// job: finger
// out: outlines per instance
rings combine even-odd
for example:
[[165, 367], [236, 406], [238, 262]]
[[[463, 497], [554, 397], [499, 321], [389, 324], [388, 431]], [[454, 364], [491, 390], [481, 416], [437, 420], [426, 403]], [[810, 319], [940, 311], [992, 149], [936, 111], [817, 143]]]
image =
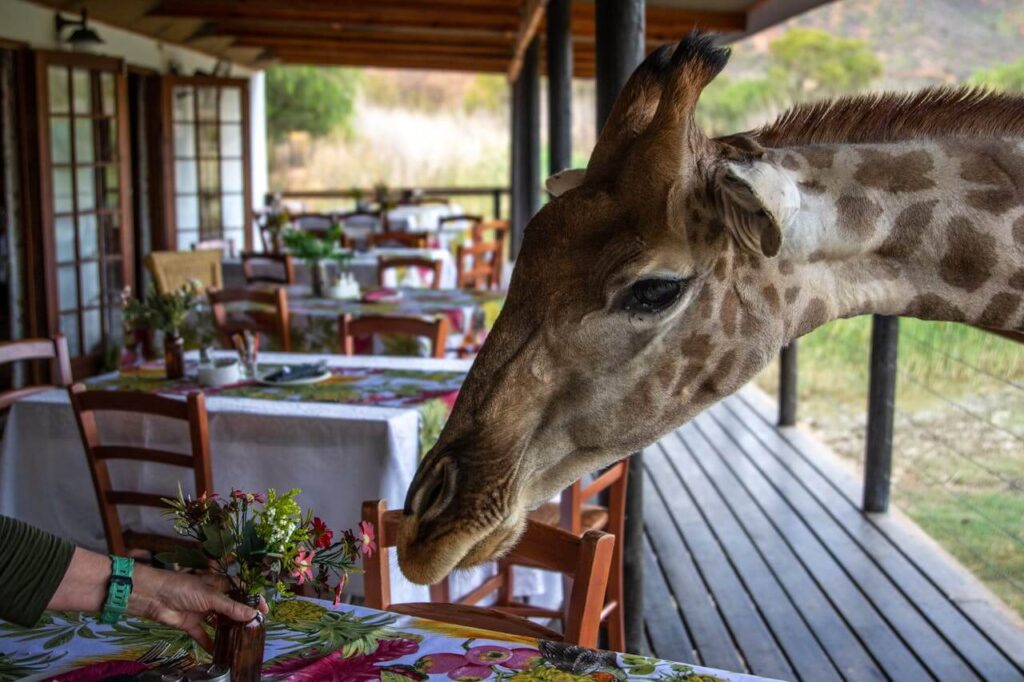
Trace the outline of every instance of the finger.
[[211, 599], [213, 610], [234, 620], [241, 622], [247, 622], [257, 618], [258, 612], [254, 609], [231, 599], [223, 594], [218, 593]]
[[232, 584], [225, 576], [209, 573], [201, 574], [200, 578], [203, 583], [216, 589], [222, 592], [229, 592], [232, 588]]
[[212, 641], [207, 633], [197, 621], [186, 625], [184, 627], [185, 632], [189, 635], [206, 651], [212, 653]]
[[269, 609], [266, 601], [263, 596], [260, 596], [258, 607], [259, 611], [264, 614], [268, 613]]

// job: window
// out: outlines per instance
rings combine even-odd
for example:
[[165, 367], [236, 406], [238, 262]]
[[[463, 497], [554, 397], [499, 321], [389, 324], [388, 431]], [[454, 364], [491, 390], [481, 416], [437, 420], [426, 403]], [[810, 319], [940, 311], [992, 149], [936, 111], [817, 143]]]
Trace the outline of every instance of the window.
[[248, 149], [248, 99], [247, 82], [243, 80], [202, 77], [167, 77], [165, 81], [165, 115], [171, 126], [168, 174], [173, 188], [168, 213], [172, 230], [167, 239], [168, 248], [188, 251], [195, 242], [216, 239], [230, 240], [239, 248], [249, 248], [250, 183]]
[[124, 189], [127, 182], [125, 84], [123, 65], [119, 60], [67, 53], [38, 52], [36, 70], [40, 104], [37, 121], [39, 128], [43, 245], [50, 330], [65, 333], [78, 372], [95, 369], [106, 350], [121, 341], [119, 293], [128, 281], [131, 232]]

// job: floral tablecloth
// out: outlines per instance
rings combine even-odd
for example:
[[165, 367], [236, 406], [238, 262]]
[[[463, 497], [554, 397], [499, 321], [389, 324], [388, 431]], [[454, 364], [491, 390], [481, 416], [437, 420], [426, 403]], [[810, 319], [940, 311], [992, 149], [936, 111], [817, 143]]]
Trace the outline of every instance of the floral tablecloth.
[[[371, 680], [394, 682], [461, 680], [485, 680], [565, 682], [582, 681], [605, 682], [628, 679], [672, 682], [751, 681], [759, 678], [648, 658], [599, 651], [468, 628], [347, 605], [332, 606], [327, 601], [296, 599], [273, 604], [269, 619], [263, 673], [264, 680], [356, 681]], [[187, 661], [206, 658], [182, 632], [135, 618], [111, 626], [99, 624], [95, 616], [65, 613], [48, 613], [35, 628], [27, 629], [0, 621], [0, 679], [16, 679], [27, 676], [42, 679], [105, 661], [148, 661], [152, 665], [185, 654]], [[124, 664], [125, 668], [139, 669], [140, 665]]]

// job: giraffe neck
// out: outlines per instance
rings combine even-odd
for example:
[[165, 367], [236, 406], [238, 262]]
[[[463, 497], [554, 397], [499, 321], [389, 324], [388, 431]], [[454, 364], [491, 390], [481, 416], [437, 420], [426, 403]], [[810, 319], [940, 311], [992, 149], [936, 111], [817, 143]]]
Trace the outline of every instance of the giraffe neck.
[[794, 147], [770, 150], [768, 157], [790, 173], [801, 193], [802, 210], [785, 231], [778, 267], [790, 313], [783, 332], [788, 341], [831, 319], [869, 313], [912, 316], [926, 319], [970, 322], [997, 329], [1023, 330], [1024, 319], [1024, 140], [964, 139], [878, 144]]

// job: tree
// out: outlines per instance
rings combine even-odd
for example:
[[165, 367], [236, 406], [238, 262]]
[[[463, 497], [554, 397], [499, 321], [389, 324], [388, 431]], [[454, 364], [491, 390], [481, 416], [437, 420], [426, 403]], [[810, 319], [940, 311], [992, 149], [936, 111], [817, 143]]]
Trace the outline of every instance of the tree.
[[268, 134], [271, 140], [280, 140], [290, 131], [306, 131], [314, 137], [324, 136], [338, 128], [346, 128], [351, 118], [358, 89], [360, 72], [351, 69], [310, 67], [306, 66], [285, 66], [268, 69], [266, 73], [266, 91]]
[[981, 69], [975, 72], [968, 81], [972, 84], [977, 85], [986, 85], [998, 90], [1010, 92], [1024, 92], [1024, 58], [1014, 62], [995, 66], [989, 69]]
[[775, 71], [785, 85], [789, 97], [794, 101], [802, 101], [812, 98], [816, 99], [859, 92], [867, 88], [873, 80], [882, 74], [882, 63], [872, 52], [866, 42], [858, 39], [837, 38], [822, 30], [798, 27], [789, 30], [780, 38], [772, 42], [769, 49]]
[[697, 122], [711, 135], [718, 135], [751, 128], [753, 116], [771, 109], [777, 99], [774, 83], [769, 78], [733, 80], [725, 76], [719, 76], [702, 92], [695, 114]]

